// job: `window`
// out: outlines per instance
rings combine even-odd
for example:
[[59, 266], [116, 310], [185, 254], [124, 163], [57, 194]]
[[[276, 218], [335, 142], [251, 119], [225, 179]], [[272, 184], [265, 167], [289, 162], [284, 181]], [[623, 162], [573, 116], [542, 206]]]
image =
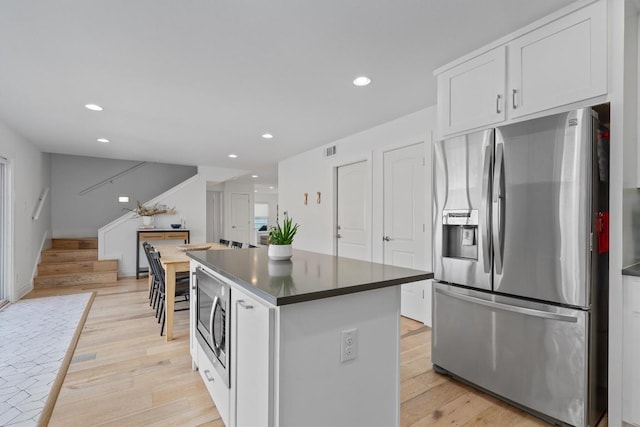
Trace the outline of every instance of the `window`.
[[254, 227], [256, 231], [261, 229], [263, 226], [268, 228], [269, 218], [269, 203], [255, 203], [254, 208]]

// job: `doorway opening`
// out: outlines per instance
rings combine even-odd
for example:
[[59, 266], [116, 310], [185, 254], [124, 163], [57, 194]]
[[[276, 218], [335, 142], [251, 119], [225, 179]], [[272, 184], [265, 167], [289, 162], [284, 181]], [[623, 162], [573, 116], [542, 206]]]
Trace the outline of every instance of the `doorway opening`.
[[256, 240], [257, 244], [264, 245], [268, 244], [269, 224], [269, 203], [254, 203], [254, 226], [256, 234]]

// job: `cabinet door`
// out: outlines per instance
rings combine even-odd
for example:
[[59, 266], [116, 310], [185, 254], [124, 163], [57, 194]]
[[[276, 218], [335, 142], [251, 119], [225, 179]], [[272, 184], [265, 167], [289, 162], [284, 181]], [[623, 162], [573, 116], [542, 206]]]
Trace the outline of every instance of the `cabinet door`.
[[232, 387], [235, 391], [235, 425], [239, 427], [248, 426], [272, 426], [273, 393], [271, 392], [272, 378], [272, 348], [270, 344], [273, 330], [273, 309], [268, 308], [242, 292], [234, 288], [232, 294], [235, 326], [232, 326], [235, 332], [232, 336], [234, 340], [235, 367], [231, 367], [234, 375]]
[[504, 106], [505, 76], [505, 47], [502, 46], [461, 64], [437, 76], [438, 94], [438, 116], [440, 136], [451, 134], [503, 121], [505, 117]]
[[607, 93], [607, 10], [605, 1], [599, 1], [527, 34], [508, 44], [508, 68], [507, 101], [509, 118], [514, 118], [579, 101]]
[[190, 347], [190, 352], [192, 359], [192, 369], [195, 370], [198, 366], [198, 345], [196, 336], [197, 324], [197, 296], [195, 270], [197, 265], [193, 259], [190, 263], [190, 299], [189, 303], [190, 307], [189, 309], [190, 327], [189, 339]]
[[636, 277], [625, 276], [623, 279], [623, 373], [623, 421], [636, 425], [640, 425], [640, 317], [640, 278]]

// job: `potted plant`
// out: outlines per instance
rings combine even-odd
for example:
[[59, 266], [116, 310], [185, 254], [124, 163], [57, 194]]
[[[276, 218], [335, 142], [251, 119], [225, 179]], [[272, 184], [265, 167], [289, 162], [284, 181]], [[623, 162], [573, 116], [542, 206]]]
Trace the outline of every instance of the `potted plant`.
[[164, 214], [168, 214], [175, 213], [174, 209], [157, 203], [151, 206], [146, 206], [142, 205], [138, 200], [134, 209], [130, 209], [124, 208], [123, 209], [131, 211], [135, 213], [138, 217], [142, 217], [143, 223], [143, 228], [152, 228], [154, 220], [156, 215]]
[[287, 260], [291, 258], [292, 254], [292, 242], [299, 227], [298, 223], [294, 224], [292, 219], [285, 217], [282, 228], [278, 222], [276, 226], [271, 228], [269, 232], [269, 240], [268, 257], [274, 260]]

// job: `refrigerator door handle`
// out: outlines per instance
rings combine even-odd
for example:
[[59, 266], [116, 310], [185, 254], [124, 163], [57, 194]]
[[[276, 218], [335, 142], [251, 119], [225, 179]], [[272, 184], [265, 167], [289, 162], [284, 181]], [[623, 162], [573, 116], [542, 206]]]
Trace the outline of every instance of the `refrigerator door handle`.
[[491, 210], [491, 199], [489, 194], [491, 187], [490, 175], [491, 169], [491, 160], [493, 148], [492, 140], [493, 132], [489, 132], [484, 136], [489, 140], [485, 140], [482, 186], [481, 204], [482, 208], [482, 234], [481, 234], [483, 249], [483, 266], [485, 274], [491, 272], [491, 243], [489, 235], [489, 231], [491, 227], [491, 218], [490, 214]]
[[573, 323], [577, 323], [578, 321], [577, 317], [527, 308], [486, 300], [467, 295], [457, 293], [436, 287], [434, 291], [449, 297], [485, 306], [490, 308], [536, 317]]
[[492, 232], [493, 236], [493, 242], [495, 265], [495, 272], [501, 275], [503, 266], [503, 260], [504, 224], [504, 145], [502, 141], [496, 141], [496, 156], [493, 186], [493, 202], [494, 208], [492, 214], [493, 228]]

